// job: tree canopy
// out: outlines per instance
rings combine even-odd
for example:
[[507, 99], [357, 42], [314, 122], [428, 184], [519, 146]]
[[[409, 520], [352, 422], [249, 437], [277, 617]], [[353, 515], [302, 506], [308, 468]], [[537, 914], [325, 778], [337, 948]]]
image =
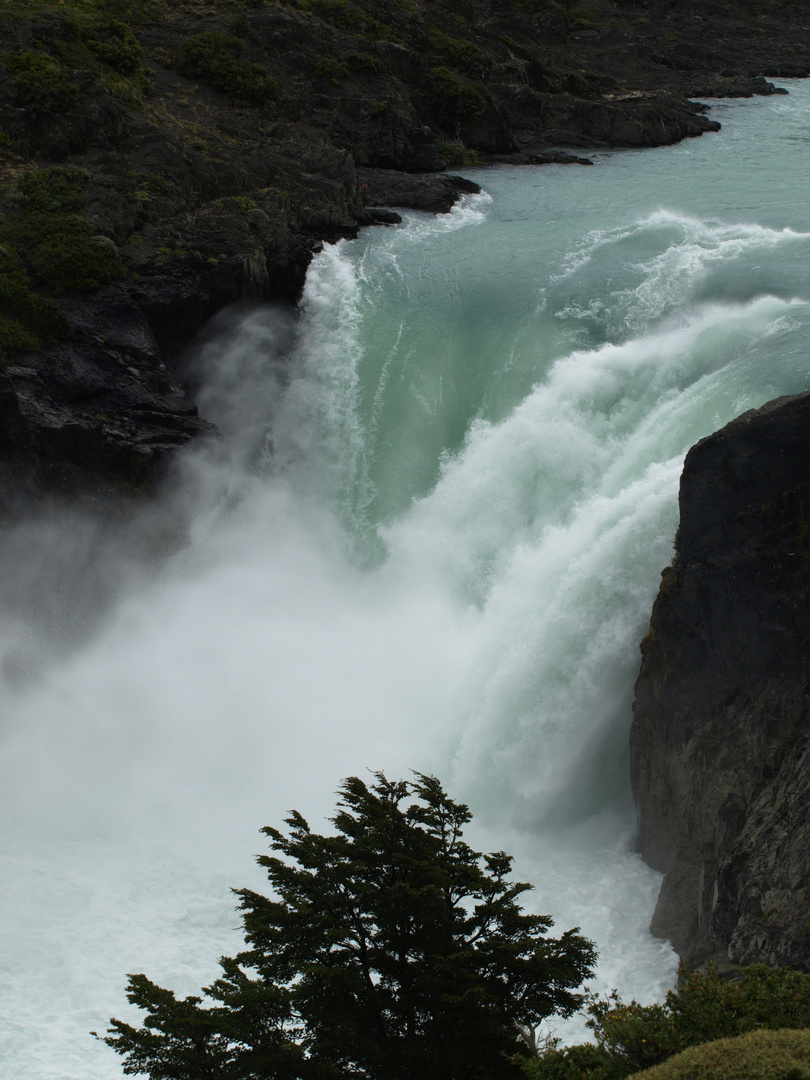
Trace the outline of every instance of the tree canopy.
[[141, 974], [129, 976], [128, 999], [147, 1013], [140, 1029], [113, 1018], [104, 1041], [125, 1057], [124, 1072], [164, 1080], [466, 1080], [520, 1076], [517, 1062], [528, 1053], [534, 1027], [551, 1014], [569, 1015], [582, 1004], [576, 989], [591, 971], [595, 955], [592, 943], [571, 929], [558, 938], [547, 937], [550, 917], [524, 913], [517, 899], [532, 886], [509, 880], [512, 860], [505, 852], [476, 853], [461, 838], [471, 815], [468, 806], [451, 801], [435, 778], [416, 773], [412, 781], [391, 782], [379, 772], [371, 786], [352, 776], [341, 785], [333, 835], [316, 835], [297, 811], [287, 818], [288, 833], [265, 827], [274, 854], [260, 856], [274, 893], [270, 897], [245, 889], [237, 890], [247, 948], [221, 961], [222, 975], [199, 996], [179, 999]]

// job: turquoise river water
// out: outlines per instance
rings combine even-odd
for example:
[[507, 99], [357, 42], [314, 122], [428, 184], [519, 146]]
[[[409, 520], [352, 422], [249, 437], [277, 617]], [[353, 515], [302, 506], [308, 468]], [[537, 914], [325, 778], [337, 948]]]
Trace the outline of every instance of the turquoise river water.
[[[299, 319], [270, 308], [226, 315], [198, 349], [201, 411], [227, 434], [231, 458], [199, 448], [188, 454], [160, 507], [122, 530], [82, 512], [23, 521], [3, 536], [0, 684], [0, 1070], [5, 1080], [111, 1080], [122, 1076], [117, 1056], [87, 1034], [128, 1013], [125, 973], [139, 971], [188, 994], [215, 976], [217, 956], [239, 947], [231, 886], [261, 887], [259, 829], [295, 807], [320, 827], [341, 777], [370, 770], [435, 772], [474, 812], [473, 845], [513, 851], [535, 910], [553, 913], [559, 931], [578, 925], [600, 948], [600, 969], [589, 986], [650, 1002], [672, 985], [676, 963], [669, 947], [646, 932], [660, 880], [633, 853], [634, 814], [627, 775], [627, 736], [639, 645], [677, 525], [677, 481], [687, 448], [738, 414], [775, 396], [810, 389], [810, 85], [792, 81], [789, 96], [711, 105], [723, 131], [665, 149], [596, 154], [594, 166], [474, 170], [484, 190], [441, 218], [406, 213], [403, 224], [324, 249], [312, 266]], [[582, 1019], [558, 1026], [566, 1039], [584, 1035]]]

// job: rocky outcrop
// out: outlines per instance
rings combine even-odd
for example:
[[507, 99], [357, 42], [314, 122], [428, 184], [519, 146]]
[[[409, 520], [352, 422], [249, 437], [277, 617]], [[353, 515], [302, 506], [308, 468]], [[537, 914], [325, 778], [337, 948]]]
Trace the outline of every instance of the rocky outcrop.
[[680, 523], [674, 564], [665, 570], [642, 651], [631, 737], [632, 784], [639, 811], [639, 849], [647, 862], [665, 874], [651, 929], [669, 940], [690, 965], [713, 956], [724, 965], [757, 962], [810, 968], [810, 608], [810, 394], [778, 400], [744, 415], [691, 449], [685, 461], [680, 493]]
[[431, 174], [408, 174], [378, 169], [359, 169], [358, 174], [369, 206], [393, 206], [435, 213], [448, 213], [462, 194], [475, 194], [481, 190], [479, 185], [463, 177]]
[[196, 408], [168, 372], [156, 339], [142, 311], [123, 288], [112, 285], [97, 294], [94, 306], [64, 300], [71, 327], [66, 339], [50, 350], [29, 354], [7, 365], [0, 375], [0, 456], [5, 484], [0, 485], [4, 510], [12, 510], [18, 500], [45, 490], [70, 495], [92, 490], [96, 496], [148, 489], [178, 448], [203, 433], [215, 437], [215, 428], [199, 418]]

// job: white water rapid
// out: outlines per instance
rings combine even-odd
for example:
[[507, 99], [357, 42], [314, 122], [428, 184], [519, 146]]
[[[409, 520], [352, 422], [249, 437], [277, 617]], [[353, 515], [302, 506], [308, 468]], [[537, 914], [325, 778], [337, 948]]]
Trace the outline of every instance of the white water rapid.
[[[3, 533], [0, 638], [0, 815], [0, 1072], [5, 1080], [114, 1080], [123, 1076], [116, 1054], [89, 1036], [113, 1015], [132, 1018], [123, 994], [127, 972], [141, 972], [183, 994], [198, 990], [240, 942], [230, 887], [264, 885], [252, 857], [265, 848], [258, 831], [294, 807], [321, 829], [341, 778], [369, 770], [433, 772], [474, 811], [473, 845], [512, 851], [536, 910], [553, 914], [558, 932], [578, 924], [601, 950], [595, 988], [653, 1001], [672, 984], [676, 963], [669, 947], [646, 933], [660, 880], [635, 857], [626, 745], [639, 643], [677, 525], [677, 481], [687, 447], [747, 408], [810, 387], [810, 218], [806, 182], [810, 87], [792, 82], [790, 97], [715, 104], [723, 132], [661, 150], [600, 154], [594, 168], [494, 169], [473, 174], [486, 190], [439, 219], [409, 213], [400, 228], [368, 230], [356, 241], [326, 248], [312, 265], [299, 319], [271, 308], [225, 314], [197, 350], [201, 413], [221, 426], [231, 450], [192, 449], [160, 503], [129, 524], [101, 522], [87, 512], [35, 515]], [[581, 1038], [582, 1020], [560, 1030]]]

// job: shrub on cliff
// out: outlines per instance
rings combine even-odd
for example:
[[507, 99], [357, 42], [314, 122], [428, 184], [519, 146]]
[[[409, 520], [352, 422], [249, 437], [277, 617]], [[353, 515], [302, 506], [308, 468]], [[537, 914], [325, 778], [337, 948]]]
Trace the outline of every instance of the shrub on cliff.
[[10, 353], [38, 349], [54, 344], [67, 330], [67, 319], [58, 304], [49, 297], [39, 295], [32, 290], [28, 276], [13, 254], [3, 247], [0, 251], [0, 361], [5, 360]]
[[644, 1080], [771, 1080], [810, 1080], [810, 1030], [763, 1030], [750, 1032], [737, 1038], [720, 1040], [689, 1049], [666, 1062], [643, 1073]]
[[355, 777], [342, 783], [333, 836], [316, 835], [297, 811], [287, 817], [288, 833], [266, 827], [275, 855], [261, 857], [276, 898], [239, 889], [247, 950], [221, 962], [223, 975], [199, 997], [177, 998], [142, 975], [130, 975], [128, 999], [147, 1013], [141, 1029], [114, 1019], [104, 1041], [125, 1057], [125, 1071], [157, 1078], [228, 1078], [326, 1080], [464, 1080], [520, 1077], [518, 1060], [528, 1055], [527, 1032], [552, 1013], [570, 1014], [582, 1002], [575, 989], [590, 971], [594, 956], [593, 944], [570, 930], [557, 939], [545, 937], [552, 920], [523, 912], [516, 899], [530, 886], [508, 880], [512, 858], [501, 852], [482, 856], [460, 839], [471, 814], [466, 806], [451, 801], [434, 778], [417, 775], [413, 782], [391, 782], [379, 773], [371, 788]]
[[133, 31], [127, 24], [119, 20], [108, 20], [97, 25], [88, 36], [88, 46], [93, 54], [103, 63], [121, 75], [131, 75], [138, 72], [142, 63], [144, 51]]
[[124, 272], [113, 245], [93, 237], [94, 229], [84, 215], [84, 197], [81, 186], [89, 177], [80, 169], [52, 168], [21, 173], [13, 187], [5, 191], [6, 198], [15, 205], [16, 212], [0, 219], [0, 357], [19, 351], [40, 349], [54, 344], [67, 330], [67, 318], [53, 297], [70, 292], [91, 290], [123, 276]]
[[633, 1001], [627, 1006], [614, 999], [590, 1005], [591, 1021], [598, 1043], [619, 1061], [626, 1061], [634, 1071], [649, 1067], [691, 1046], [722, 1038], [733, 1037], [757, 1028], [777, 1029], [810, 1027], [810, 976], [788, 969], [773, 969], [758, 964], [744, 969], [740, 980], [723, 979], [714, 969], [689, 975], [676, 990], [670, 992], [662, 1005], [642, 1006]]
[[[531, 1080], [579, 1080], [584, 1075], [593, 1080], [617, 1080], [666, 1061], [691, 1047], [761, 1029], [796, 1029], [810, 1027], [810, 976], [790, 969], [774, 969], [756, 964], [745, 969], [738, 980], [723, 979], [714, 969], [693, 973], [684, 979], [679, 988], [668, 993], [663, 1003], [644, 1006], [633, 1001], [625, 1006], [614, 993], [609, 999], [593, 1000], [588, 1007], [591, 1018], [588, 1023], [597, 1038], [597, 1046], [553, 1050], [541, 1056], [526, 1070]], [[583, 1070], [579, 1056], [586, 1051], [589, 1056], [589, 1067]]]
[[425, 96], [440, 122], [446, 124], [458, 123], [471, 118], [480, 118], [494, 104], [488, 89], [476, 84], [443, 66], [433, 68], [428, 77]]
[[84, 197], [81, 186], [88, 176], [81, 169], [56, 167], [23, 173], [16, 182], [17, 215], [8, 217], [0, 226], [0, 242], [12, 251], [33, 280], [55, 296], [78, 291], [89, 291], [122, 277], [124, 271], [113, 247], [99, 242], [94, 237], [94, 228], [84, 215]]
[[183, 76], [203, 81], [239, 101], [258, 103], [274, 96], [279, 91], [279, 85], [262, 66], [243, 58], [244, 44], [237, 39], [219, 31], [205, 31], [191, 36], [183, 43], [177, 68]]
[[304, 0], [302, 7], [313, 12], [319, 18], [340, 29], [375, 40], [385, 40], [398, 41], [399, 38], [390, 25], [381, 23], [367, 14], [362, 8], [343, 0]]
[[44, 53], [32, 52], [20, 52], [5, 56], [4, 63], [9, 71], [16, 86], [16, 102], [18, 106], [31, 109], [37, 113], [65, 113], [75, 107], [81, 99], [81, 90], [70, 74], [52, 57]]

